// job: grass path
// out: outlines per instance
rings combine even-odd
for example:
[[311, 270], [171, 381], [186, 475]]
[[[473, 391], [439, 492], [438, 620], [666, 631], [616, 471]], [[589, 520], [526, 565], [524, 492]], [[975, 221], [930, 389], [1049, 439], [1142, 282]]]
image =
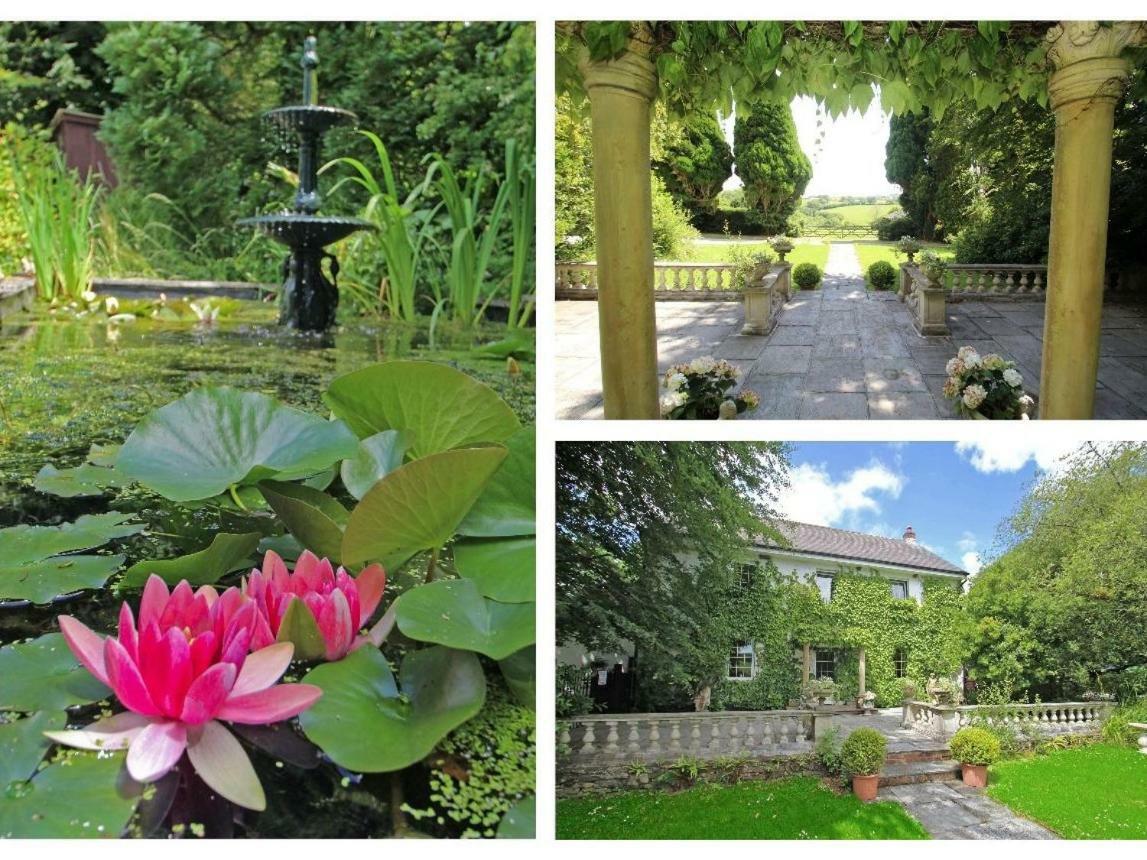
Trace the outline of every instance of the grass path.
[[748, 781], [733, 785], [704, 785], [672, 794], [664, 791], [631, 791], [570, 799], [557, 800], [557, 837], [566, 839], [927, 839], [926, 831], [896, 803], [886, 802], [863, 804], [851, 794], [836, 794], [811, 777], [796, 777], [769, 782]]

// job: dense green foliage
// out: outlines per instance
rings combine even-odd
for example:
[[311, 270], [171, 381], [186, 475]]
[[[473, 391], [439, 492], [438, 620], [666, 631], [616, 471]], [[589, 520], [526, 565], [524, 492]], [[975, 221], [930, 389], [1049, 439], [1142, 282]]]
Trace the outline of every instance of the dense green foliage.
[[1140, 723], [1147, 724], [1147, 700], [1138, 700], [1119, 706], [1105, 721], [1102, 727], [1102, 737], [1105, 742], [1132, 747], [1136, 747], [1138, 737], [1144, 733], [1142, 729], [1131, 728], [1130, 723]]
[[1131, 443], [1100, 447], [1088, 444], [1058, 469], [1042, 476], [1001, 531], [1008, 550], [976, 576], [967, 599], [972, 622], [969, 665], [978, 687], [1000, 687], [1004, 699], [1076, 700], [1087, 691], [1106, 691], [1127, 699], [1141, 694], [1147, 655], [1143, 648], [1147, 637], [1147, 536], [1144, 526], [1147, 503], [1147, 444]]
[[[555, 253], [558, 261], [592, 261], [596, 249], [593, 192], [593, 156], [588, 113], [576, 110], [569, 96], [559, 95], [556, 102], [555, 149]], [[656, 259], [685, 259], [688, 253], [687, 241], [696, 235], [689, 214], [680, 202], [667, 190], [662, 171], [651, 175], [653, 245]]]
[[[919, 114], [893, 115], [890, 119], [889, 136], [886, 146], [885, 172], [888, 181], [901, 186], [900, 205], [912, 223], [911, 234], [926, 240], [937, 239], [933, 201], [936, 188], [932, 168], [926, 156], [926, 146], [933, 126], [926, 109]], [[880, 239], [897, 239], [901, 237], [881, 235]]]
[[873, 288], [880, 290], [887, 290], [894, 286], [897, 276], [896, 270], [889, 261], [879, 260], [869, 265], [866, 271], [866, 279]]
[[735, 576], [731, 564], [754, 534], [775, 536], [772, 526], [776, 493], [786, 480], [786, 448], [775, 443], [571, 442], [558, 445], [556, 477], [557, 507], [556, 619], [558, 644], [577, 643], [589, 650], [620, 651], [625, 641], [635, 646], [640, 667], [642, 708], [656, 711], [673, 701], [678, 709], [706, 686], [725, 675], [730, 642], [724, 615]]
[[792, 272], [792, 279], [795, 284], [802, 289], [811, 289], [817, 286], [822, 280], [822, 270], [814, 264], [805, 262], [795, 266]]
[[734, 786], [706, 785], [671, 794], [648, 791], [623, 792], [572, 799], [557, 800], [557, 838], [568, 839], [927, 839], [926, 831], [897, 804], [889, 802], [864, 804], [851, 794], [837, 794], [809, 776], [767, 782], [747, 781]]
[[662, 178], [669, 193], [687, 210], [701, 212], [712, 212], [717, 204], [717, 198], [725, 181], [732, 173], [733, 153], [725, 137], [724, 130], [714, 113], [695, 114], [678, 121], [669, 121], [664, 114], [664, 108], [660, 107], [654, 124], [651, 156], [653, 169]]
[[883, 766], [886, 755], [887, 739], [876, 729], [864, 727], [855, 730], [844, 741], [841, 748], [841, 764], [844, 772], [852, 776], [869, 776], [878, 774]]
[[737, 114], [734, 129], [734, 148], [736, 159], [737, 175], [741, 178], [746, 201], [750, 207], [759, 210], [766, 222], [766, 232], [782, 233], [789, 218], [793, 213], [811, 177], [811, 163], [800, 147], [790, 107], [786, 105], [760, 105], [751, 109], [742, 106]]
[[0, 23], [0, 118], [30, 127], [46, 127], [58, 109], [70, 108], [99, 114], [118, 99], [111, 90], [106, 64], [94, 50], [106, 35], [107, 24], [96, 21], [6, 21]]
[[993, 735], [984, 729], [973, 726], [969, 726], [958, 730], [949, 743], [953, 758], [963, 764], [983, 766], [991, 765], [1000, 758], [1001, 748], [1000, 741]]
[[1003, 762], [993, 766], [987, 793], [1019, 814], [1036, 821], [1068, 839], [1147, 839], [1147, 772], [1142, 755], [1135, 751], [1101, 744], [1054, 752], [1048, 755]]

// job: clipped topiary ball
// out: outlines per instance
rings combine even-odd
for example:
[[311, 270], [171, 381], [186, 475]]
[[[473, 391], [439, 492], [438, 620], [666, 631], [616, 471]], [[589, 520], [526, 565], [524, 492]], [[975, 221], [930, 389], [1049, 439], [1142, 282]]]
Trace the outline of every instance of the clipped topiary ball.
[[798, 265], [793, 269], [792, 276], [794, 282], [800, 289], [811, 289], [821, 282], [822, 276], [821, 270], [813, 263], [806, 262]]
[[896, 271], [892, 265], [888, 262], [883, 260], [879, 260], [870, 265], [867, 270], [867, 279], [874, 289], [881, 290], [886, 290], [891, 288], [894, 284], [896, 280]]
[[851, 733], [842, 745], [840, 757], [845, 771], [852, 776], [871, 776], [879, 773], [885, 761], [887, 742], [883, 735], [871, 728], [860, 728]]
[[987, 766], [992, 764], [1000, 758], [1001, 748], [1000, 741], [996, 736], [986, 729], [978, 727], [965, 727], [956, 732], [950, 743], [951, 754], [955, 759], [963, 764]]

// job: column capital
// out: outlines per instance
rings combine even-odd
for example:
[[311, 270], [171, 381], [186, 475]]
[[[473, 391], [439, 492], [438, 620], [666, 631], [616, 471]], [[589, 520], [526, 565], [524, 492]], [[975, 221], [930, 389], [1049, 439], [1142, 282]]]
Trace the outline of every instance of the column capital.
[[1053, 26], [1045, 36], [1048, 46], [1047, 56], [1054, 68], [1049, 81], [1049, 93], [1052, 110], [1059, 110], [1062, 106], [1081, 100], [1116, 100], [1121, 97], [1130, 71], [1130, 61], [1120, 56], [1126, 47], [1147, 43], [1147, 26], [1142, 22], [1113, 22], [1106, 25], [1096, 21], [1066, 21]]
[[593, 90], [601, 88], [621, 91], [651, 102], [658, 94], [658, 85], [655, 67], [649, 57], [651, 45], [647, 28], [643, 24], [641, 29], [630, 39], [625, 52], [615, 59], [597, 61], [589, 60], [588, 51], [583, 50], [579, 62], [579, 67], [588, 93], [592, 95]]

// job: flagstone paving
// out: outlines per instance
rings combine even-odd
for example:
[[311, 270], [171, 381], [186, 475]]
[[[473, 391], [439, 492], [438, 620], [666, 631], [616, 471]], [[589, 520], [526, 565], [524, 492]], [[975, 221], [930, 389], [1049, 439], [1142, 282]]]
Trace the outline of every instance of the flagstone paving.
[[878, 792], [877, 799], [897, 802], [929, 832], [933, 839], [960, 840], [991, 840], [1002, 839], [1035, 840], [1059, 839], [1058, 835], [1036, 823], [1018, 816], [1013, 811], [984, 794], [982, 789], [974, 789], [957, 782], [927, 782], [883, 788]]
[[[967, 301], [948, 304], [949, 336], [921, 337], [914, 332], [907, 307], [892, 293], [866, 291], [852, 244], [832, 244], [822, 289], [793, 292], [770, 336], [742, 336], [743, 311], [739, 302], [657, 302], [659, 371], [663, 372], [672, 364], [707, 355], [726, 359], [743, 371], [742, 385], [759, 393], [762, 407], [745, 417], [777, 419], [957, 418], [952, 402], [942, 396], [945, 364], [961, 345], [971, 345], [983, 354], [994, 352], [1017, 363], [1027, 391], [1038, 398], [1045, 304], [1037, 301]], [[1096, 418], [1147, 418], [1147, 307], [1109, 302], [1103, 312]], [[556, 301], [557, 412], [559, 418], [602, 418], [596, 301]]]

